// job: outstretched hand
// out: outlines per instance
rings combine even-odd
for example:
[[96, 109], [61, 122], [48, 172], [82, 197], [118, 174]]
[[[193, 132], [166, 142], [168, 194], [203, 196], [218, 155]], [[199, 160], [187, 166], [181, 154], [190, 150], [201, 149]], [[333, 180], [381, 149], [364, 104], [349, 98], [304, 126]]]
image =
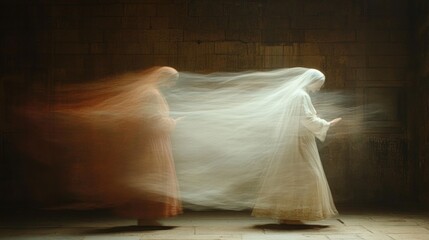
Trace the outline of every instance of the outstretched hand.
[[343, 119], [341, 118], [337, 118], [335, 119], [334, 119], [329, 122], [330, 126], [332, 126], [336, 124]]

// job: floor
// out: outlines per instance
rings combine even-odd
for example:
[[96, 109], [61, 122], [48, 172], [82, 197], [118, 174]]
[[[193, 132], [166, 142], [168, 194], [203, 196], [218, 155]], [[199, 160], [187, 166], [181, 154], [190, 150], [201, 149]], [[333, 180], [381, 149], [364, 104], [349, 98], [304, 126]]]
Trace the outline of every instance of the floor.
[[248, 212], [229, 212], [225, 211], [209, 212], [186, 212], [180, 216], [162, 221], [163, 228], [145, 228], [137, 227], [135, 219], [125, 219], [116, 217], [105, 211], [79, 212], [67, 211], [58, 212], [46, 211], [10, 211], [0, 219], [0, 239], [32, 239], [49, 240], [53, 239], [76, 240], [100, 240], [104, 239], [133, 240], [251, 240], [280, 240], [284, 239], [299, 240], [307, 239], [312, 240], [352, 240], [356, 239], [363, 240], [429, 240], [429, 211], [403, 211], [355, 209], [356, 210], [342, 210], [340, 215], [333, 219], [315, 222], [308, 222], [304, 225], [298, 226], [288, 226], [278, 225], [276, 221], [270, 219], [254, 218], [250, 216]]

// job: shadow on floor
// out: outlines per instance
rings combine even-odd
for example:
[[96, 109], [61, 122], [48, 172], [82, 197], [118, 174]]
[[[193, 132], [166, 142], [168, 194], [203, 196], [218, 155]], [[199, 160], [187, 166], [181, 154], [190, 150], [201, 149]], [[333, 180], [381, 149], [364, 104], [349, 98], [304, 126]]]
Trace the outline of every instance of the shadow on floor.
[[105, 228], [93, 229], [82, 232], [82, 234], [95, 234], [93, 235], [100, 234], [121, 233], [132, 232], [138, 232], [153, 231], [170, 230], [176, 228], [176, 226], [141, 226], [131, 225], [129, 226], [122, 226]]
[[293, 231], [298, 230], [296, 231], [309, 230], [315, 230], [322, 229], [330, 227], [326, 225], [308, 224], [296, 224], [298, 225], [290, 224], [292, 225], [286, 224], [263, 224], [261, 225], [256, 225], [252, 228], [263, 229], [265, 229], [283, 231]]

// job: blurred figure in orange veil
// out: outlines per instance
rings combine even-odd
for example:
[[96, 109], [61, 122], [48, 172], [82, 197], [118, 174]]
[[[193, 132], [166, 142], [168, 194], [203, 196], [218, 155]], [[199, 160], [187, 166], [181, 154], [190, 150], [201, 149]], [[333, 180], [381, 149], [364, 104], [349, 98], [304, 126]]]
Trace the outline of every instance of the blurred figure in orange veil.
[[[74, 209], [111, 208], [120, 215], [139, 219], [139, 225], [157, 225], [156, 219], [174, 216], [182, 212], [175, 169], [172, 154], [170, 135], [176, 124], [176, 120], [170, 118], [168, 105], [158, 87], [167, 85], [178, 77], [177, 71], [169, 67], [154, 67], [147, 70], [125, 74], [96, 82], [77, 84], [66, 84], [56, 88], [54, 96], [47, 100], [35, 101], [20, 108], [18, 126], [26, 130], [31, 139], [24, 141], [18, 139], [17, 144], [34, 160], [52, 169], [59, 171], [56, 182], [63, 182], [62, 195], [68, 196], [68, 203], [59, 207]], [[55, 201], [46, 199], [50, 204]]]

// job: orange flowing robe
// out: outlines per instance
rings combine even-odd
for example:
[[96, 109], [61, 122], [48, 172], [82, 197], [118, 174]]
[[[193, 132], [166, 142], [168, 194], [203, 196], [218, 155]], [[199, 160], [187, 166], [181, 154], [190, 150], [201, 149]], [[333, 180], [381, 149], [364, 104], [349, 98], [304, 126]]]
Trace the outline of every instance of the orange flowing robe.
[[[40, 184], [37, 180], [28, 183], [40, 196], [37, 200], [48, 207], [74, 209], [110, 208], [122, 216], [142, 219], [153, 219], [173, 216], [182, 212], [177, 180], [173, 159], [170, 136], [175, 127], [175, 120], [169, 117], [169, 106], [157, 88], [159, 78], [166, 78], [176, 73], [174, 69], [166, 67], [157, 67], [142, 72], [118, 77], [111, 81], [71, 86], [71, 90], [59, 91], [58, 96], [63, 101], [49, 102], [29, 105], [22, 110], [23, 129], [28, 132], [29, 139], [25, 140], [19, 139], [17, 143], [35, 164], [54, 173], [42, 177], [50, 179]], [[46, 195], [52, 187], [56, 193]], [[34, 168], [27, 171], [36, 172]]]
[[130, 174], [126, 176], [127, 185], [136, 189], [141, 193], [131, 197], [126, 201], [124, 205], [117, 208], [118, 213], [123, 215], [135, 217], [141, 219], [154, 219], [164, 217], [170, 217], [182, 213], [182, 208], [179, 199], [178, 185], [172, 153], [170, 135], [175, 126], [175, 121], [168, 116], [169, 108], [164, 98], [157, 89], [152, 89], [147, 92], [145, 98], [145, 103], [150, 107], [146, 111], [145, 124], [145, 128], [140, 134], [141, 138], [141, 158], [137, 160], [130, 170]]

